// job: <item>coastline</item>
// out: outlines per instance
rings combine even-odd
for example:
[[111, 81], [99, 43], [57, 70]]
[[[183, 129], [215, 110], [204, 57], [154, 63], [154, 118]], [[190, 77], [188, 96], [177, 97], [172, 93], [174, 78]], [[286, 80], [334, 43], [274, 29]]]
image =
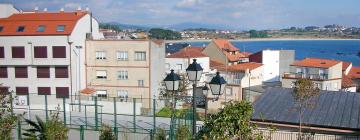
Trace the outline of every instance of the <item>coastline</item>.
[[[246, 41], [299, 41], [297, 40], [302, 41], [310, 40], [308, 41], [317, 40], [315, 41], [327, 40], [331, 41], [333, 40], [335, 41], [340, 40], [338, 41], [347, 40], [360, 41], [360, 39], [351, 39], [333, 38], [257, 38], [253, 39], [229, 39], [229, 41], [237, 42]], [[187, 39], [183, 40], [166, 40], [167, 43], [171, 43], [188, 42], [209, 42], [212, 40], [210, 39], [202, 39], [196, 40]]]

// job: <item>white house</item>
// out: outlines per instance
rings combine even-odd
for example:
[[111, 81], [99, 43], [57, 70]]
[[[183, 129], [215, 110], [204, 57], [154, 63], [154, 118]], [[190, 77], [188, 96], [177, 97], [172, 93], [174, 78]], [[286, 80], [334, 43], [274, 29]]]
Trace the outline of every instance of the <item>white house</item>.
[[59, 97], [66, 97], [74, 94], [85, 87], [85, 50], [86, 52], [85, 41], [88, 38], [95, 38], [99, 39], [103, 37], [99, 32], [98, 24], [97, 20], [92, 17], [89, 11], [79, 10], [71, 12], [67, 12], [62, 10], [56, 12], [40, 11], [36, 10], [32, 12], [28, 12], [24, 13], [15, 9], [13, 5], [7, 4], [0, 4], [0, 36], [0, 83], [10, 91], [14, 91], [19, 95], [26, 95], [30, 93], [55, 94]]
[[281, 75], [285, 72], [289, 71], [290, 67], [290, 63], [291, 64], [294, 62], [295, 56], [295, 51], [293, 50], [263, 50], [253, 54], [249, 57], [250, 62], [255, 62], [264, 64], [263, 78], [264, 82], [276, 82], [281, 80]]

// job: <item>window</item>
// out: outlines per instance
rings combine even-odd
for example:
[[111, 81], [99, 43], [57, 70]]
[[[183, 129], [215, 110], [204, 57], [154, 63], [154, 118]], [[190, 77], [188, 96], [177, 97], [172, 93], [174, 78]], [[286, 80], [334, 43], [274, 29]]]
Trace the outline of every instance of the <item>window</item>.
[[12, 47], [12, 58], [25, 58], [25, 52], [24, 47]]
[[138, 61], [145, 61], [146, 59], [146, 52], [135, 52], [135, 60]]
[[45, 46], [35, 46], [34, 49], [34, 58], [47, 58], [47, 47]]
[[39, 25], [37, 29], [37, 32], [44, 32], [45, 30], [45, 26], [43, 25]]
[[16, 95], [28, 95], [29, 94], [28, 87], [16, 87]]
[[57, 32], [64, 32], [65, 28], [65, 25], [58, 25], [56, 29]]
[[128, 52], [126, 51], [118, 51], [117, 54], [117, 59], [121, 61], [127, 61], [128, 59]]
[[120, 97], [120, 101], [127, 101], [128, 99], [128, 91], [126, 90], [118, 90], [117, 92], [117, 96]]
[[0, 58], [5, 58], [4, 47], [0, 47]]
[[18, 32], [24, 32], [25, 28], [25, 26], [18, 26], [17, 31]]
[[38, 95], [50, 95], [51, 93], [51, 88], [49, 87], [38, 87]]
[[50, 68], [48, 67], [37, 67], [37, 78], [50, 78]]
[[233, 92], [232, 94], [232, 88], [226, 88], [226, 96], [232, 96]]
[[128, 78], [128, 71], [118, 71], [118, 79], [121, 80], [127, 80]]
[[53, 46], [52, 48], [53, 54], [53, 58], [66, 58], [66, 50], [65, 46]]
[[56, 87], [56, 98], [69, 98], [69, 87]]
[[97, 90], [96, 93], [97, 97], [106, 98], [107, 98], [107, 91], [105, 90]]
[[107, 72], [102, 70], [103, 71], [96, 71], [96, 75], [97, 79], [107, 79]]
[[27, 67], [15, 67], [15, 78], [28, 78], [28, 74]]
[[140, 87], [144, 87], [144, 80], [138, 80], [138, 86]]
[[0, 26], [0, 32], [2, 32], [4, 27], [2, 26]]
[[55, 67], [55, 78], [68, 78], [68, 68], [66, 67]]
[[101, 60], [107, 59], [106, 58], [106, 53], [103, 51], [97, 51], [96, 54], [96, 59]]
[[0, 67], [0, 78], [8, 78], [7, 67]]

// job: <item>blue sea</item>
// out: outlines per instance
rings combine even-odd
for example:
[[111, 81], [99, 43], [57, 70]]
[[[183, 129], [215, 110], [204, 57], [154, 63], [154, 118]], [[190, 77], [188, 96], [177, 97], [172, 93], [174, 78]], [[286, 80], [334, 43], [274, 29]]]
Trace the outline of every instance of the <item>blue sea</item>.
[[[280, 49], [287, 50], [295, 50], [296, 55], [295, 59], [300, 60], [304, 58], [309, 57], [321, 58], [339, 60], [352, 62], [353, 65], [360, 66], [360, 57], [356, 55], [360, 50], [360, 40], [283, 40], [279, 41], [233, 41], [232, 43], [238, 48], [243, 51], [254, 53], [265, 49], [282, 50]], [[210, 42], [187, 42], [193, 46], [205, 46]]]

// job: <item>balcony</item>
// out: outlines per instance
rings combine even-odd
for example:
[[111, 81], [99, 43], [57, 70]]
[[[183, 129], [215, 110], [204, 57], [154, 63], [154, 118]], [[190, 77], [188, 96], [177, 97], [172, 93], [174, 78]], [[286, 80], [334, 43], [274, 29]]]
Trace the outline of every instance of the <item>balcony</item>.
[[301, 78], [315, 80], [328, 80], [328, 74], [312, 74], [296, 73], [284, 73], [283, 78], [286, 79], [299, 79]]

